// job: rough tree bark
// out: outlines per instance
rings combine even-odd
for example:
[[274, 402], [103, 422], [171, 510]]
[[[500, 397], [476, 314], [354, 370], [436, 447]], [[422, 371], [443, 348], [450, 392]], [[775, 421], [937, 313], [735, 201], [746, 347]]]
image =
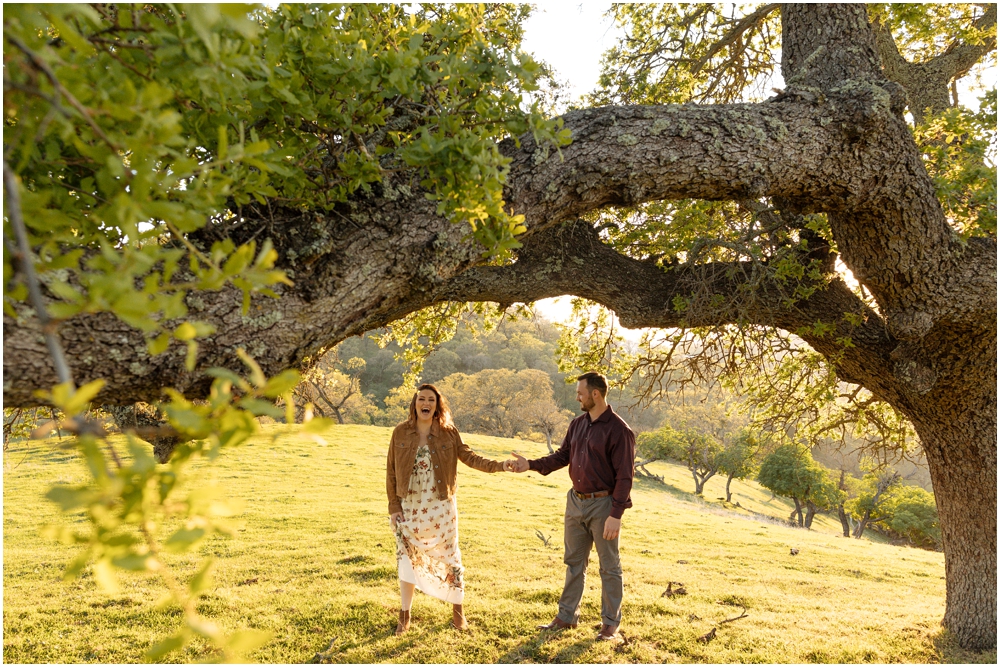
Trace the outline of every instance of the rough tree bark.
[[[956, 39], [941, 55], [919, 63], [907, 61], [900, 53], [896, 42], [887, 26], [881, 23], [874, 23], [875, 37], [885, 76], [905, 87], [909, 101], [909, 108], [917, 124], [921, 123], [928, 113], [933, 114], [947, 109], [954, 102], [950, 98], [950, 85], [954, 80], [963, 76], [984, 56], [997, 47], [995, 36], [981, 44], [968, 44]], [[984, 29], [997, 24], [997, 4], [988, 4], [984, 13], [973, 25], [978, 29]]]
[[[165, 384], [197, 397], [208, 389], [202, 373], [209, 366], [241, 367], [235, 349], [245, 347], [269, 374], [297, 363], [320, 348], [443, 300], [490, 300], [506, 304], [565, 294], [587, 297], [612, 308], [626, 327], [675, 327], [750, 322], [792, 331], [819, 321], [837, 325], [834, 335], [805, 335], [804, 340], [831, 360], [841, 380], [862, 385], [913, 421], [927, 455], [941, 521], [947, 576], [945, 625], [965, 648], [996, 647], [996, 241], [959, 239], [948, 225], [903, 115], [907, 88], [883, 75], [876, 38], [862, 5], [782, 5], [784, 93], [761, 104], [604, 107], [571, 112], [563, 118], [575, 141], [558, 155], [538, 148], [530, 138], [500, 147], [512, 160], [505, 198], [510, 209], [525, 216], [530, 230], [515, 263], [503, 267], [479, 266], [478, 250], [463, 239], [467, 230], [439, 217], [411, 175], [399, 174], [328, 213], [277, 210], [232, 232], [236, 242], [267, 224], [297, 285], [282, 289], [280, 300], [255, 299], [250, 315], [241, 315], [239, 293], [228, 289], [187, 299], [193, 314], [216, 325], [217, 333], [203, 344], [196, 373], [184, 371], [184, 349], [179, 345], [156, 357], [147, 357], [142, 335], [109, 315], [79, 316], [63, 324], [59, 332], [78, 382], [104, 377], [109, 381], [100, 399], [111, 404], [157, 400]], [[786, 304], [786, 285], [764, 279], [747, 292], [753, 266], [738, 264], [679, 265], [668, 270], [618, 254], [576, 217], [602, 207], [681, 198], [744, 200], [770, 196], [786, 214], [827, 213], [841, 259], [877, 301], [877, 311], [867, 307], [832, 271], [834, 254], [828, 249], [813, 248], [831, 273], [828, 285], [791, 307]], [[4, 406], [37, 405], [33, 391], [56, 383], [37, 320], [23, 307], [17, 319], [4, 315]], [[675, 295], [690, 300], [683, 314], [672, 307]], [[862, 323], [849, 327], [842, 314], [859, 313]], [[834, 341], [847, 334], [854, 346], [845, 348]]]

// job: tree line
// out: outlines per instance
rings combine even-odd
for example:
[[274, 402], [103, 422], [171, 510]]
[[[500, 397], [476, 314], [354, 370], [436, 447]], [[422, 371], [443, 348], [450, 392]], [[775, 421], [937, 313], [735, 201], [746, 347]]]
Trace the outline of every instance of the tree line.
[[794, 507], [788, 519], [793, 525], [809, 529], [818, 513], [836, 514], [841, 523], [844, 537], [860, 539], [867, 529], [880, 532], [895, 540], [926, 548], [941, 548], [941, 537], [934, 494], [907, 482], [899, 472], [887, 466], [870, 466], [860, 479], [843, 468], [834, 471], [815, 461], [808, 444], [788, 437], [778, 438], [727, 422], [719, 405], [694, 411], [694, 419], [689, 419], [690, 409], [680, 411], [680, 421], [637, 435], [637, 473], [663, 481], [645, 467], [655, 461], [673, 461], [687, 466], [694, 480], [694, 493], [701, 495], [708, 480], [717, 475], [726, 476], [726, 503], [732, 502], [731, 482], [735, 479], [756, 481], [775, 495], [791, 500]]

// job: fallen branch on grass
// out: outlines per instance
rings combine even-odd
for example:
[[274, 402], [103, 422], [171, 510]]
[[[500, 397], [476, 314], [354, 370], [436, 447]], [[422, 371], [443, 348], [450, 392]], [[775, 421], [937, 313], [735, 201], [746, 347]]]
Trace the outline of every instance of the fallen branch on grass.
[[648, 471], [645, 467], [646, 464], [656, 461], [658, 459], [647, 459], [647, 460], [635, 463], [634, 470], [643, 476], [652, 479], [654, 479], [661, 483], [666, 483], [663, 476], [656, 475]]
[[742, 605], [738, 605], [742, 608], [742, 613], [738, 616], [726, 619], [719, 622], [719, 626], [720, 625], [742, 619], [748, 616], [746, 607]]
[[334, 637], [330, 642], [330, 643], [326, 650], [316, 653], [313, 658], [313, 662], [320, 663], [328, 663], [333, 659], [333, 655], [335, 651], [335, 645], [339, 638], [340, 637]]

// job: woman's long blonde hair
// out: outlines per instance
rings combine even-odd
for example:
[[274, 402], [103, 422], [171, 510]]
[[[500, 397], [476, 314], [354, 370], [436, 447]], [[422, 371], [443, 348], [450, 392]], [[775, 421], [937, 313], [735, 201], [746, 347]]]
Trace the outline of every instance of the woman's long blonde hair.
[[416, 400], [420, 391], [429, 390], [435, 394], [436, 400], [436, 408], [433, 417], [437, 419], [440, 427], [451, 427], [453, 424], [451, 413], [446, 400], [434, 385], [425, 383], [418, 386], [411, 400], [408, 421], [412, 425], [416, 425], [417, 421], [416, 404]]

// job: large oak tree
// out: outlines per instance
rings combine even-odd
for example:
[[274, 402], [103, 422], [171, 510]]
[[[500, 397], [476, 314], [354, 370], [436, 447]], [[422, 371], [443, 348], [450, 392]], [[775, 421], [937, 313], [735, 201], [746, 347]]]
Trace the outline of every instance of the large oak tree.
[[[523, 216], [527, 229], [511, 262], [485, 261], [467, 226], [454, 223], [456, 207], [441, 206], [447, 176], [422, 179], [414, 171], [434, 169], [416, 157], [385, 167], [364, 189], [330, 184], [346, 195], [314, 206], [288, 205], [287, 199], [261, 189], [251, 201], [230, 202], [233, 215], [184, 234], [193, 252], [226, 237], [238, 244], [269, 236], [278, 252], [277, 266], [290, 271], [295, 285], [276, 285], [277, 299], [253, 298], [249, 314], [241, 311], [243, 295], [238, 284], [187, 295], [186, 308], [215, 332], [201, 339], [197, 367], [188, 371], [183, 344], [150, 357], [144, 332], [108, 311], [66, 316], [57, 329], [76, 380], [107, 379], [100, 401], [122, 403], [157, 400], [164, 385], [197, 397], [209, 390], [203, 368], [238, 365], [236, 349], [249, 350], [269, 374], [297, 364], [321, 348], [443, 301], [491, 301], [507, 304], [566, 294], [585, 297], [611, 308], [626, 327], [691, 327], [741, 324], [795, 332], [833, 365], [840, 380], [862, 386], [911, 420], [926, 454], [939, 511], [947, 575], [946, 626], [966, 648], [996, 647], [996, 240], [962, 237], [949, 225], [904, 115], [907, 104], [934, 109], [941, 91], [975, 55], [957, 46], [949, 59], [924, 65], [901, 62], [884, 30], [872, 28], [864, 5], [781, 5], [781, 92], [761, 103], [602, 106], [571, 111], [561, 118], [573, 141], [559, 150], [528, 135], [500, 142], [499, 153], [511, 161], [502, 192], [503, 212]], [[790, 256], [821, 271], [811, 288], [789, 299], [789, 281], [753, 260], [676, 262], [665, 266], [618, 252], [584, 218], [601, 209], [680, 199], [745, 202], [770, 201], [772, 218], [788, 231]], [[4, 315], [4, 406], [36, 404], [35, 391], [57, 383], [41, 325], [24, 303], [16, 303]], [[345, 132], [323, 145], [333, 155], [350, 144], [355, 154], [374, 154], [391, 143], [392, 130], [360, 136]], [[404, 105], [402, 93], [381, 123], [401, 130], [423, 118], [420, 104]], [[867, 303], [832, 269], [837, 256], [875, 300]], [[826, 238], [803, 222], [810, 214], [825, 214], [830, 229]], [[288, 130], [310, 132], [309, 118], [292, 118]], [[244, 126], [255, 127], [252, 107]]]

